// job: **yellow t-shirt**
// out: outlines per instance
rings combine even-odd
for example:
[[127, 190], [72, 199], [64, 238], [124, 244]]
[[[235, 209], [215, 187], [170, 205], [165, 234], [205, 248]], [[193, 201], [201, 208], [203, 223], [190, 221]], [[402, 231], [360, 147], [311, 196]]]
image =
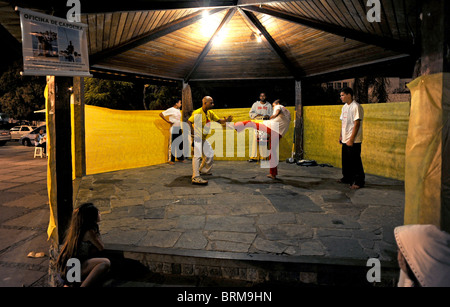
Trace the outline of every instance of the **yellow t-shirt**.
[[[205, 128], [206, 125], [211, 122], [216, 122], [220, 120], [220, 119], [212, 110], [208, 110], [206, 114], [201, 107], [200, 109], [194, 110], [192, 114], [188, 120], [192, 123], [194, 124], [194, 129], [195, 135], [202, 135], [202, 139], [206, 141], [207, 135], [208, 135], [210, 130], [209, 125]], [[197, 124], [200, 123], [200, 115], [201, 117], [201, 127]], [[198, 116], [198, 118], [196, 121], [196, 116]]]

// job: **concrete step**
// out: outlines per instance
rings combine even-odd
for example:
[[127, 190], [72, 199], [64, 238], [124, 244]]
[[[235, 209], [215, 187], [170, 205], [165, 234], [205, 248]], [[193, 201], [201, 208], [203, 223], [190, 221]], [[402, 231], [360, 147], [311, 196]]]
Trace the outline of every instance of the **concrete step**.
[[139, 287], [175, 286], [179, 285], [195, 287], [222, 286], [240, 287], [259, 286], [346, 286], [369, 287], [396, 287], [399, 270], [396, 264], [390, 263], [381, 263], [380, 272], [380, 282], [369, 282], [366, 277], [371, 267], [359, 260], [345, 259], [325, 259], [317, 257], [285, 257], [278, 255], [244, 254], [181, 250], [149, 248], [137, 248], [133, 249], [128, 246], [109, 246], [106, 254], [112, 261], [116, 276], [110, 286]]

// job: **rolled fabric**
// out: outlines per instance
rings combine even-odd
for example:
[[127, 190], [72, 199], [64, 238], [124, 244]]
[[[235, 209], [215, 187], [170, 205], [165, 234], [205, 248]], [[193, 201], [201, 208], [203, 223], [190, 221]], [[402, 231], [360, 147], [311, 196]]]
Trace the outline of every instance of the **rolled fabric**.
[[[394, 232], [397, 244], [400, 251], [403, 255], [412, 271], [422, 287], [450, 287], [450, 234], [442, 231], [433, 225], [406, 225], [394, 228]], [[403, 274], [398, 286], [408, 286], [412, 283]]]

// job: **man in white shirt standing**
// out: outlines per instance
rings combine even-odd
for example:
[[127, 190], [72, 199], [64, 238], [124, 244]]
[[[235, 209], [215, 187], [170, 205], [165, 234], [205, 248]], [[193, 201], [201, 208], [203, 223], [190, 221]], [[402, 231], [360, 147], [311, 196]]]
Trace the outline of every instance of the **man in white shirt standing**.
[[[261, 120], [265, 119], [269, 119], [273, 112], [272, 105], [266, 101], [266, 94], [261, 92], [260, 96], [260, 100], [254, 103], [249, 113], [249, 115], [252, 120], [256, 119]], [[247, 162], [256, 162], [259, 160], [258, 149], [258, 140], [263, 142], [267, 142], [268, 135], [263, 132], [256, 130], [254, 136], [252, 144], [252, 149], [251, 153], [250, 158]], [[267, 156], [265, 152], [260, 156]], [[260, 149], [265, 148], [262, 145]]]
[[365, 175], [361, 157], [361, 146], [363, 138], [363, 133], [362, 122], [364, 118], [364, 111], [361, 105], [354, 100], [353, 95], [353, 90], [350, 88], [345, 88], [341, 90], [340, 96], [341, 100], [344, 104], [340, 118], [342, 122], [342, 126], [339, 140], [342, 145], [342, 168], [343, 178], [338, 181], [341, 183], [345, 183], [350, 185], [352, 189], [359, 189], [365, 186]]
[[168, 163], [172, 165], [175, 163], [175, 157], [179, 161], [184, 162], [183, 147], [183, 141], [179, 145], [177, 149], [172, 146], [177, 138], [182, 136], [181, 123], [181, 113], [180, 109], [183, 101], [179, 100], [174, 104], [174, 106], [160, 113], [159, 116], [165, 121], [171, 125], [170, 134], [171, 132], [171, 138], [169, 144], [169, 156], [170, 158]]

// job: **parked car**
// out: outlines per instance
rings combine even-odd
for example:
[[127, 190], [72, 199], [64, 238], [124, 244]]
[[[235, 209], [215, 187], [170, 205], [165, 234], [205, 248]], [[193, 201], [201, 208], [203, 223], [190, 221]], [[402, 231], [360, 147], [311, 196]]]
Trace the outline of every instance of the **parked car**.
[[30, 133], [23, 136], [19, 139], [19, 141], [22, 145], [27, 146], [35, 145], [35, 139], [41, 129], [45, 131], [43, 132], [46, 133], [46, 125], [45, 125], [38, 127], [35, 129]]
[[7, 143], [6, 142], [11, 140], [11, 136], [8, 125], [6, 124], [0, 123], [0, 146], [3, 146]]
[[10, 129], [11, 136], [11, 140], [19, 140], [21, 137], [26, 135], [30, 133], [37, 128], [37, 127], [26, 125], [22, 125], [20, 126], [16, 126]]

